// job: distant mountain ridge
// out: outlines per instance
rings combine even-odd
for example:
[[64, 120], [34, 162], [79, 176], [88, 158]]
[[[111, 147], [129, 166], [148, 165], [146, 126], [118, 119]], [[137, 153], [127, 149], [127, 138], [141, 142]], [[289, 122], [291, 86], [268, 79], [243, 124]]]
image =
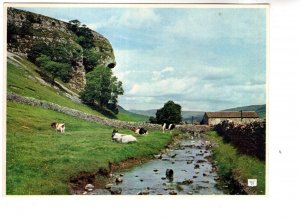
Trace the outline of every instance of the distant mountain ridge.
[[[266, 104], [262, 104], [264, 105], [253, 105], [238, 107], [226, 109], [220, 111], [238, 111], [242, 110], [247, 111], [255, 111], [258, 115], [262, 119], [266, 117]], [[203, 118], [205, 111], [182, 111], [182, 113], [183, 121], [190, 122], [192, 122], [192, 120], [195, 122], [201, 122], [201, 121]], [[148, 110], [128, 110], [131, 112], [135, 114], [138, 114], [150, 117], [151, 116], [155, 117], [157, 109], [150, 109]]]
[[[154, 116], [155, 118], [157, 109], [141, 110], [136, 110], [132, 109], [134, 110], [128, 110], [131, 112], [137, 114], [139, 114], [147, 116]], [[182, 114], [183, 118], [188, 118], [193, 116], [195, 117], [200, 115], [198, 114], [206, 113], [202, 111], [182, 111]]]
[[248, 111], [255, 111], [261, 119], [266, 118], [266, 104], [262, 104], [264, 105], [255, 105], [245, 106], [233, 108], [228, 109], [224, 110], [221, 111], [241, 111], [239, 110]]

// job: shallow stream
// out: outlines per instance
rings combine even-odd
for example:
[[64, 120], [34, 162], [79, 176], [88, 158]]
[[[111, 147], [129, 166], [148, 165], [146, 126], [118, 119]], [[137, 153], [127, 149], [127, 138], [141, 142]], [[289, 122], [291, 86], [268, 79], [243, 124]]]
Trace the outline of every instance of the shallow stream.
[[[108, 183], [113, 186], [111, 189], [96, 189], [89, 193], [95, 195], [111, 194], [111, 190], [119, 191], [123, 195], [151, 194], [152, 195], [167, 195], [171, 194], [176, 195], [212, 195], [225, 194], [223, 191], [216, 188], [218, 177], [212, 164], [209, 160], [211, 155], [211, 149], [209, 149], [204, 140], [197, 138], [199, 139], [188, 139], [182, 140], [179, 146], [174, 147], [155, 159], [126, 171], [120, 172], [115, 172], [115, 176], [121, 178], [122, 182], [118, 183], [114, 181], [117, 178], [113, 177]], [[173, 178], [168, 178], [166, 175], [166, 169], [172, 169], [174, 173]]]

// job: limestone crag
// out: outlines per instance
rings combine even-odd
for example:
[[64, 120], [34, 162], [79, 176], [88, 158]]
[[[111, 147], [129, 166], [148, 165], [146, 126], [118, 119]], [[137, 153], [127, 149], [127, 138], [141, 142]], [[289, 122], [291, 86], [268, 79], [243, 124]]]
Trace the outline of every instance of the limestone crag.
[[[7, 43], [7, 50], [22, 56], [27, 56], [33, 45], [38, 42], [42, 42], [48, 44], [46, 45], [53, 44], [67, 45], [70, 49], [70, 53], [78, 51], [82, 54], [83, 49], [77, 42], [77, 35], [68, 28], [69, 23], [45, 16], [13, 8], [7, 8], [7, 17], [8, 35], [10, 35], [10, 39]], [[95, 50], [100, 56], [98, 63], [112, 68], [116, 65], [113, 49], [109, 41], [99, 33], [92, 31], [95, 46]], [[85, 77], [85, 70], [83, 64], [83, 56], [81, 55], [76, 60], [72, 67], [73, 72], [72, 77], [69, 83], [71, 87], [79, 92], [83, 90], [86, 82]]]

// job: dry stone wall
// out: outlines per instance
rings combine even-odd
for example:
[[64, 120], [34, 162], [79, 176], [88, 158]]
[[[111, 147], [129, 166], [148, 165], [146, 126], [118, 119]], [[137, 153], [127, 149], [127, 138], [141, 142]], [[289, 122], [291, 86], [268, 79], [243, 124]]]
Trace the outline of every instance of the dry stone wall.
[[[114, 128], [130, 128], [135, 127], [139, 128], [143, 127], [149, 130], [160, 130], [162, 129], [161, 125], [157, 124], [153, 124], [145, 122], [130, 122], [110, 119], [89, 114], [76, 110], [58, 105], [57, 104], [28, 97], [21, 96], [11, 92], [8, 92], [7, 96], [7, 100], [19, 103], [52, 110], [72, 116], [80, 118], [91, 122], [95, 122], [104, 125], [110, 126]], [[182, 131], [197, 132], [203, 132], [209, 130], [209, 127], [205, 125], [179, 125], [175, 128]]]

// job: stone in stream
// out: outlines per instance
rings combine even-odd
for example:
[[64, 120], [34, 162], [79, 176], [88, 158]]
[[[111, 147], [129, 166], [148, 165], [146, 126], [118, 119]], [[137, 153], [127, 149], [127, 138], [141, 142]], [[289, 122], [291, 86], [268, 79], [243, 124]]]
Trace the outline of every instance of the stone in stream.
[[150, 191], [147, 189], [142, 191], [142, 195], [149, 195]]
[[172, 190], [168, 193], [171, 195], [177, 195], [177, 192], [174, 190]]
[[162, 180], [165, 180], [167, 178], [165, 177], [161, 177]]
[[185, 180], [181, 182], [180, 182], [177, 184], [188, 185], [193, 183], [193, 180], [190, 179], [186, 179], [188, 180]]
[[192, 164], [194, 162], [192, 160], [190, 161], [185, 162], [188, 164]]
[[198, 177], [194, 175], [193, 178], [197, 178]]
[[205, 145], [208, 146], [212, 145], [211, 144], [211, 142], [209, 141], [205, 141]]
[[166, 176], [168, 179], [172, 179], [174, 175], [174, 171], [171, 169], [167, 169], [166, 172]]
[[196, 161], [196, 163], [203, 163], [208, 161], [205, 160], [200, 160]]
[[114, 186], [112, 187], [111, 187], [110, 191], [112, 195], [120, 195], [122, 191], [123, 190], [119, 187]]
[[208, 174], [204, 173], [203, 172], [203, 176], [208, 176]]
[[149, 195], [150, 193], [150, 188], [148, 187], [142, 191], [138, 192], [137, 195]]
[[186, 193], [189, 195], [193, 195], [193, 192], [189, 191], [191, 192]]
[[152, 170], [155, 172], [160, 171], [157, 169]]
[[123, 180], [121, 177], [117, 177], [116, 179], [116, 183], [120, 183], [124, 181]]
[[85, 186], [85, 190], [90, 191], [92, 191], [94, 189], [94, 185], [90, 184], [88, 184]]
[[177, 154], [175, 154], [171, 156], [171, 158], [175, 158]]
[[109, 184], [106, 184], [105, 188], [107, 189], [111, 189], [113, 185], [112, 183], [107, 183]]
[[162, 154], [157, 154], [159, 155], [154, 155], [154, 158], [158, 159], [162, 159]]
[[199, 164], [195, 164], [194, 169], [199, 169], [200, 167], [200, 165]]
[[111, 195], [111, 192], [109, 190], [105, 189], [95, 189], [94, 191], [89, 194], [94, 195]]
[[145, 180], [141, 179], [139, 180], [142, 182]]

